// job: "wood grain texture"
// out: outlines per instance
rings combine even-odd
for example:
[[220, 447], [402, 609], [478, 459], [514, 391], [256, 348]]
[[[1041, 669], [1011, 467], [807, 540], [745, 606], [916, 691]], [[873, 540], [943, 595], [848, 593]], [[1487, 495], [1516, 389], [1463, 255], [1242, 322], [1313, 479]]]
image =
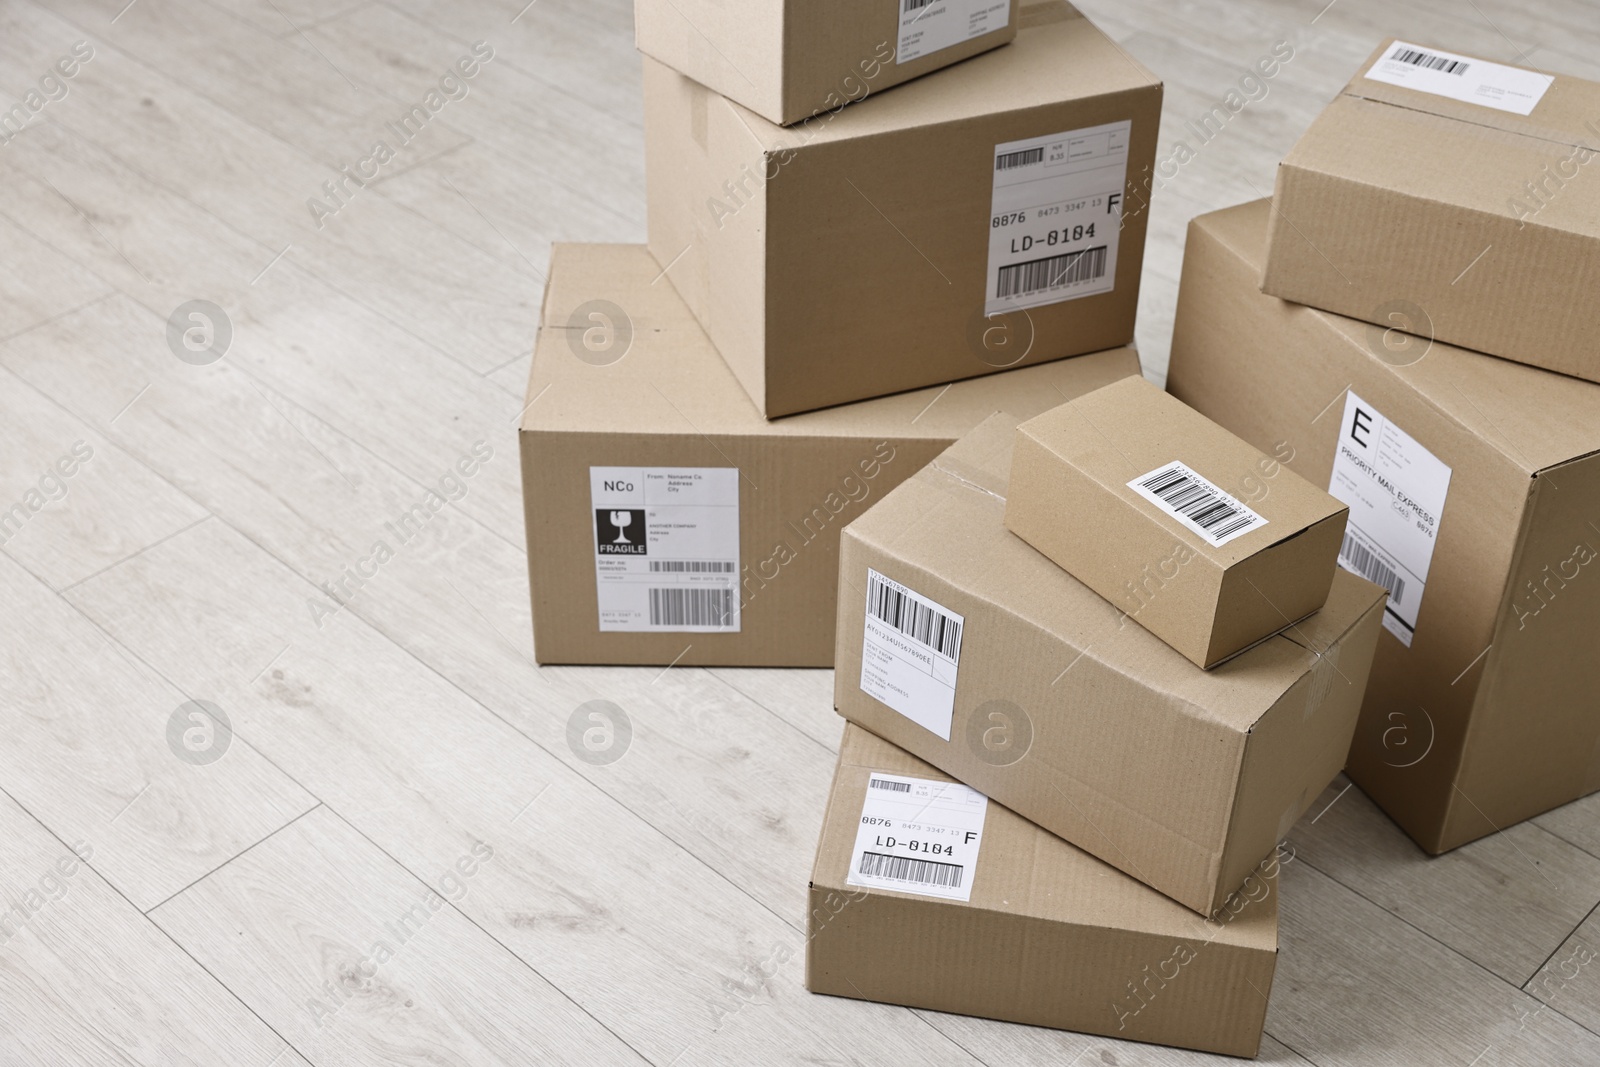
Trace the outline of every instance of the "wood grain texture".
[[221, 759], [203, 764], [185, 760], [169, 742], [168, 722], [189, 696], [153, 672], [13, 561], [0, 556], [0, 602], [8, 608], [0, 620], [0, 699], [5, 709], [5, 740], [0, 746], [0, 785], [64, 842], [91, 844], [95, 869], [140, 909], [152, 908], [314, 805], [315, 801], [291, 779], [244, 743], [223, 750]]
[[0, 795], [0, 899], [6, 902], [0, 930], [0, 1059], [19, 1065], [71, 1064], [86, 1067], [309, 1067], [306, 1061], [95, 872], [102, 853], [87, 842], [72, 841], [75, 851], [32, 818], [10, 796]]
[[[81, 836], [94, 856], [29, 929], [0, 948], [0, 1061], [26, 1063], [561, 1062], [1182, 1065], [1224, 1061], [1174, 1050], [809, 995], [801, 988], [805, 883], [840, 732], [829, 671], [536, 668], [532, 653], [515, 430], [550, 244], [643, 240], [641, 76], [628, 0], [23, 0], [0, 6], [0, 95], [14, 101], [79, 39], [94, 55], [0, 156], [0, 509], [35, 482], [57, 439], [92, 443], [96, 458], [0, 554], [0, 786], [23, 807], [0, 796], [0, 890], [10, 900]], [[1291, 832], [1279, 967], [1261, 1062], [1304, 1066], [1600, 1063], [1599, 797], [1581, 801], [1436, 860], [1427, 860], [1363, 798], [1338, 783]], [[1138, 334], [1147, 376], [1163, 379], [1188, 219], [1270, 191], [1276, 162], [1384, 34], [1600, 77], [1600, 31], [1585, 0], [1415, 0], [1083, 0], [1082, 8], [1166, 83], [1159, 153], [1194, 152], [1153, 199]], [[318, 1028], [305, 1007], [308, 986], [350, 975], [350, 955], [478, 841], [495, 851], [449, 907]], [[495, 56], [380, 172], [318, 219], [307, 205], [480, 40]], [[161, 733], [173, 705], [195, 695], [218, 702], [237, 728], [228, 756], [207, 768], [178, 762]], [[166, 317], [195, 297], [221, 305], [234, 332], [224, 359], [193, 367], [168, 347]], [[623, 709], [633, 730], [620, 759], [588, 763], [567, 737], [592, 700]], [[1295, 53], [1217, 136], [1195, 137], [1196, 123], [1280, 40]], [[448, 501], [403, 537], [394, 526], [433, 490]], [[366, 576], [379, 541], [393, 552]], [[452, 474], [481, 445], [471, 476]]]
[[460, 913], [456, 905], [471, 896], [477, 876], [495, 860], [493, 847], [478, 841], [427, 880], [412, 876], [324, 806], [316, 808], [194, 889], [150, 913], [155, 922], [314, 1062], [387, 1067], [394, 1065], [642, 1064], [640, 1057]]

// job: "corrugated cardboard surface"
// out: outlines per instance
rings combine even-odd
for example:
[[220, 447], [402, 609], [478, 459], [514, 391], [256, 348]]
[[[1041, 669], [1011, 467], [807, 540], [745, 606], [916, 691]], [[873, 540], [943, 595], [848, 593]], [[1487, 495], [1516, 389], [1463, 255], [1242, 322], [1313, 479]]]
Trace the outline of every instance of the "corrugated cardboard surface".
[[1173, 393], [1260, 448], [1293, 451], [1287, 464], [1317, 485], [1328, 485], [1346, 388], [1354, 390], [1454, 470], [1411, 648], [1383, 633], [1349, 765], [1350, 775], [1424, 848], [1439, 853], [1600, 788], [1591, 770], [1600, 728], [1600, 568], [1584, 561], [1600, 542], [1600, 386], [1437, 343], [1416, 363], [1397, 367], [1365, 323], [1265, 297], [1254, 289], [1264, 256], [1270, 206], [1263, 201], [1200, 217], [1190, 227], [1169, 378]]
[[[1276, 843], [1279, 823], [1298, 815], [1338, 772], [1354, 728], [1385, 597], [1379, 587], [1340, 571], [1323, 612], [1212, 670], [1201, 670], [1004, 528], [1002, 521], [1016, 419], [996, 414], [845, 528], [841, 548], [835, 703], [841, 715], [896, 744], [1203, 915], [1214, 911]], [[948, 741], [861, 690], [866, 574], [869, 567], [964, 616], [952, 728]], [[998, 706], [1022, 721], [1031, 740], [1015, 761], [997, 765], [980, 742], [990, 708]]]
[[1276, 962], [1279, 860], [1273, 856], [1213, 920], [1205, 920], [997, 804], [989, 805], [969, 904], [851, 886], [845, 880], [871, 771], [948, 781], [947, 775], [863, 730], [848, 724], [812, 873], [806, 987], [818, 992], [1246, 1056], [1256, 1054]]
[[[781, 128], [648, 58], [644, 61], [649, 247], [754, 400], [768, 417], [793, 413], [1121, 345], [1132, 339], [1147, 212], [1133, 180], [1153, 161], [1161, 96], [1159, 82], [1068, 5], [1054, 2], [1024, 10], [1016, 42], [795, 128]], [[1132, 120], [1114, 291], [985, 319], [996, 144]]]
[[902, 0], [738, 0], [639, 0], [635, 5], [636, 42], [639, 50], [776, 124], [788, 125], [938, 69], [1010, 41], [1016, 34], [1018, 0], [1010, 0], [1010, 14], [1005, 27], [902, 63], [896, 62]]
[[1394, 41], [1369, 56], [1354, 79], [1304, 134], [1279, 167], [1268, 254], [1260, 277], [1263, 290], [1276, 296], [1567, 374], [1600, 381], [1600, 304], [1592, 298], [1600, 283], [1600, 178], [1595, 161], [1560, 163], [1580, 148], [1600, 154], [1600, 84], [1560, 75], [1527, 118], [1362, 77]]
[[[1294, 473], [1279, 470], [1277, 462], [1143, 379], [1129, 377], [1033, 418], [1019, 426], [1005, 525], [1199, 666], [1212, 667], [1316, 611], [1327, 598], [1349, 509]], [[1268, 520], [1265, 525], [1216, 547], [1126, 485], [1176, 459]]]
[[[839, 530], [856, 515], [996, 409], [1036, 412], [1139, 370], [1137, 355], [1127, 348], [772, 422], [763, 420], [676, 294], [665, 283], [651, 284], [660, 271], [642, 245], [557, 245], [553, 258], [520, 433], [537, 658], [543, 663], [702, 664], [829, 667], [832, 663]], [[603, 633], [598, 630], [589, 470], [590, 466], [676, 466], [740, 468], [743, 625], [739, 634]], [[575, 312], [593, 300], [608, 300], [629, 322], [632, 344], [616, 362], [581, 360], [574, 346], [590, 320], [569, 326]]]

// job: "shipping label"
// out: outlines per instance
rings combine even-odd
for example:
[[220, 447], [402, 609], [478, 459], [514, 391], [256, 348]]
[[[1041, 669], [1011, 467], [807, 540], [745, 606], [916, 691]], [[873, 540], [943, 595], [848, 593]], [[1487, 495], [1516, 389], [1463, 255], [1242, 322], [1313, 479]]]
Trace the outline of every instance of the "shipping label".
[[966, 902], [970, 899], [987, 811], [988, 798], [963, 784], [871, 772], [846, 881], [851, 885], [925, 895]]

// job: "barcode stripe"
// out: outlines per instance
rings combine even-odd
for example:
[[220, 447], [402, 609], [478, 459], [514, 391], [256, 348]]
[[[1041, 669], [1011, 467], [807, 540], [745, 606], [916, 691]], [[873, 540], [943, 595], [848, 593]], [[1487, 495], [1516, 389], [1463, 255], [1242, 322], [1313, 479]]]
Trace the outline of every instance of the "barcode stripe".
[[1459, 76], [1464, 74], [1470, 65], [1467, 61], [1449, 59], [1421, 51], [1398, 47], [1390, 57], [1391, 60]]
[[733, 589], [726, 588], [650, 588], [649, 593], [649, 621], [652, 626], [681, 626], [727, 628], [734, 626], [733, 607]]
[[1167, 503], [1174, 511], [1187, 517], [1214, 539], [1222, 539], [1250, 525], [1257, 518], [1239, 506], [1222, 498], [1208, 486], [1197, 482], [1183, 470], [1164, 468], [1141, 480], [1140, 484]]
[[893, 781], [873, 778], [868, 781], [871, 788], [910, 793], [912, 788], [910, 783]]
[[904, 0], [903, 8], [903, 12], [908, 14], [928, 6], [937, 0]]
[[951, 888], [960, 888], [964, 872], [963, 866], [935, 861], [863, 851], [858, 869], [860, 875]]
[[1107, 262], [1107, 247], [1103, 245], [1003, 267], [998, 272], [996, 297], [1001, 298], [1029, 295], [1054, 288], [1105, 277]]
[[1003, 171], [1042, 162], [1044, 157], [1044, 150], [1042, 146], [1002, 154], [996, 157], [996, 171]]
[[649, 571], [656, 573], [732, 573], [736, 567], [732, 561], [689, 561], [667, 560], [650, 560]]
[[1369, 580], [1386, 588], [1395, 604], [1402, 601], [1405, 588], [1405, 580], [1364, 544], [1347, 531], [1345, 535], [1340, 554], [1341, 559], [1347, 566]]
[[952, 660], [958, 659], [962, 623], [949, 616], [920, 602], [892, 587], [877, 574], [870, 574], [866, 608], [870, 614], [907, 636]]

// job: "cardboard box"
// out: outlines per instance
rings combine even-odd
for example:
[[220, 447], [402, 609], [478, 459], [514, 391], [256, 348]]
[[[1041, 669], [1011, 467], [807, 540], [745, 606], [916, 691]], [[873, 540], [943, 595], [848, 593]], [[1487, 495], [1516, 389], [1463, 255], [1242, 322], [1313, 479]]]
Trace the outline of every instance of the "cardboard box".
[[810, 883], [806, 984], [814, 992], [1251, 1057], [1258, 1049], [1276, 962], [1280, 856], [1269, 856], [1212, 920], [1198, 916], [866, 731], [847, 724]]
[[1348, 749], [1379, 628], [1384, 592], [1364, 579], [1338, 572], [1324, 610], [1212, 670], [1203, 671], [1003, 527], [1016, 419], [996, 414], [850, 523], [841, 540], [836, 709], [844, 716], [1205, 916], [1221, 905], [1338, 772]]
[[1398, 367], [1379, 330], [1357, 321], [1262, 296], [1255, 287], [1266, 245], [1269, 205], [1263, 201], [1196, 218], [1189, 230], [1168, 385], [1177, 396], [1254, 444], [1281, 456], [1286, 466], [1352, 504], [1343, 561], [1395, 587], [1349, 765], [1350, 776], [1428, 851], [1443, 852], [1600, 788], [1600, 565], [1600, 386], [1436, 343], [1413, 364]]
[[721, 0], [637, 0], [635, 7], [636, 42], [642, 52], [776, 124], [787, 125], [839, 107], [1009, 42], [1016, 34], [1017, 0], [741, 0], [734, 5]]
[[[1600, 302], [1593, 297], [1600, 280], [1600, 147], [1600, 84], [1572, 77], [1539, 73], [1396, 40], [1377, 50], [1292, 149], [1278, 169], [1274, 212], [1261, 287], [1268, 293], [1401, 331], [1592, 380], [1600, 380]], [[1400, 358], [1418, 344], [1390, 336]]]
[[832, 666], [839, 530], [867, 506], [996, 409], [1032, 413], [1140, 370], [1130, 348], [767, 423], [762, 419], [676, 294], [665, 284], [651, 284], [660, 271], [642, 245], [558, 245], [554, 250], [520, 435], [536, 651], [540, 663]]
[[765, 416], [774, 417], [1118, 346], [1132, 341], [1147, 214], [1131, 180], [1153, 161], [1161, 95], [1160, 83], [1068, 5], [1055, 0], [1023, 6], [1015, 43], [928, 76], [906, 91], [888, 93], [791, 128], [779, 127], [646, 57], [644, 77], [649, 248]]
[[1005, 515], [1007, 527], [1200, 667], [1210, 668], [1318, 610], [1328, 597], [1349, 508], [1142, 378], [1127, 378], [1030, 419], [1019, 426]]

